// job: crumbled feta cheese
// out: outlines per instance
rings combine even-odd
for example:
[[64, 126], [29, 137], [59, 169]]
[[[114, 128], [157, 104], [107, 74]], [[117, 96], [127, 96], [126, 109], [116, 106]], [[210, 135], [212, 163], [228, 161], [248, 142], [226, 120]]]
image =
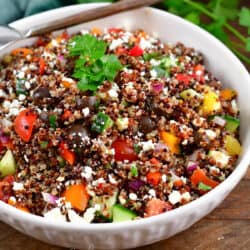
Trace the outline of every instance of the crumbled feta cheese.
[[235, 113], [238, 113], [239, 110], [236, 100], [232, 100], [231, 102], [232, 108]]
[[121, 196], [119, 196], [118, 199], [121, 205], [127, 204], [126, 203], [126, 199], [125, 199]]
[[74, 210], [70, 209], [69, 211], [68, 209], [68, 216], [71, 223], [81, 223], [86, 224], [87, 222], [84, 218], [78, 215]]
[[119, 131], [122, 131], [128, 128], [129, 123], [129, 119], [126, 117], [122, 118], [118, 118], [116, 121], [116, 124]]
[[82, 171], [81, 176], [87, 180], [91, 180], [92, 178], [92, 176], [93, 172], [91, 167], [87, 166], [85, 166], [83, 172]]
[[137, 200], [137, 195], [134, 193], [130, 193], [129, 195], [129, 199], [135, 201]]
[[83, 216], [84, 220], [88, 223], [92, 222], [95, 216], [95, 214], [97, 210], [96, 208], [88, 208], [84, 214]]
[[175, 191], [172, 191], [170, 195], [168, 197], [170, 203], [174, 205], [181, 201], [181, 195], [179, 191], [173, 190]]
[[210, 140], [212, 140], [216, 138], [216, 132], [212, 131], [214, 130], [207, 129], [206, 131], [205, 129], [205, 132], [207, 136]]
[[26, 96], [24, 94], [20, 94], [18, 97], [19, 100], [22, 101], [26, 99]]
[[119, 38], [117, 39], [112, 40], [112, 41], [109, 47], [110, 50], [114, 50], [118, 47], [122, 45], [124, 42], [122, 39]]
[[13, 190], [16, 191], [20, 191], [24, 190], [24, 187], [23, 183], [21, 183], [13, 182]]
[[32, 87], [31, 86], [30, 82], [26, 81], [25, 81], [24, 85], [27, 90], [28, 90]]
[[85, 118], [86, 117], [90, 114], [90, 111], [88, 107], [87, 107], [83, 109], [82, 108], [82, 112]]
[[47, 219], [60, 222], [66, 222], [66, 216], [62, 214], [60, 208], [56, 207], [58, 208], [55, 208], [51, 210], [44, 214], [45, 219]]
[[151, 77], [153, 78], [157, 78], [157, 74], [158, 75], [156, 70], [154, 69], [153, 68], [150, 72]]
[[97, 186], [99, 184], [105, 183], [105, 182], [104, 178], [100, 178], [92, 182], [93, 187], [94, 186]]
[[0, 97], [6, 97], [7, 96], [5, 92], [1, 89], [0, 90]]
[[117, 182], [114, 177], [110, 174], [108, 175], [109, 181], [111, 184], [116, 184]]
[[220, 173], [220, 169], [215, 166], [211, 166], [209, 167], [210, 173], [216, 172], [214, 173]]
[[230, 157], [230, 156], [225, 153], [224, 153], [220, 151], [217, 151], [213, 150], [209, 152], [209, 156], [213, 158], [216, 162], [218, 165], [218, 167], [222, 167], [222, 168], [226, 167], [229, 161]]
[[147, 40], [142, 37], [140, 40], [139, 46], [143, 49], [143, 50], [152, 48], [152, 44], [151, 44], [150, 40]]
[[151, 141], [153, 140], [150, 140], [145, 142], [141, 142], [138, 144], [142, 146], [142, 150], [145, 152], [150, 150], [154, 150], [155, 146], [155, 144]]
[[17, 78], [22, 79], [25, 77], [25, 72], [23, 71], [19, 71], [17, 75]]
[[56, 39], [52, 39], [51, 41], [51, 45], [54, 47], [58, 47], [59, 45], [58, 41]]
[[148, 192], [151, 197], [156, 197], [156, 193], [154, 189], [150, 189]]
[[166, 182], [167, 181], [167, 177], [166, 174], [163, 174], [161, 178], [163, 182]]
[[189, 192], [186, 192], [182, 194], [181, 197], [183, 199], [186, 201], [190, 201], [191, 200], [191, 196]]

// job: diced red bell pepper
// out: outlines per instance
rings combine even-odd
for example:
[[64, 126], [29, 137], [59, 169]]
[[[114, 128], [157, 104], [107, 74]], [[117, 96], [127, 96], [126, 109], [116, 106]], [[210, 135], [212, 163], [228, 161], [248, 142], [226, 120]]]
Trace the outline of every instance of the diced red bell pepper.
[[120, 28], [109, 28], [108, 31], [110, 33], [118, 33], [122, 31], [124, 31]]
[[23, 141], [28, 142], [30, 141], [35, 123], [37, 118], [37, 115], [32, 112], [31, 110], [27, 109], [22, 111], [21, 111], [14, 121], [14, 129], [16, 133], [20, 136]]
[[189, 75], [182, 73], [184, 74], [180, 73], [176, 75], [176, 79], [180, 82], [184, 83], [185, 85], [189, 85], [191, 80], [193, 79], [193, 77]]
[[63, 119], [61, 120], [67, 120], [72, 116], [72, 112], [69, 110], [65, 110], [61, 118]]
[[142, 48], [141, 48], [137, 45], [135, 46], [129, 51], [129, 55], [132, 56], [137, 57], [142, 56], [144, 52]]
[[45, 73], [45, 65], [46, 67], [45, 62], [43, 58], [40, 58], [39, 63], [39, 74], [42, 75]]
[[121, 139], [117, 139], [117, 140], [113, 142], [112, 147], [115, 151], [115, 160], [118, 161], [122, 161], [126, 160], [130, 161], [134, 161], [138, 159], [138, 157], [134, 150], [133, 143], [130, 141]]
[[74, 165], [75, 161], [75, 153], [73, 151], [69, 150], [67, 144], [66, 144], [63, 142], [61, 142], [59, 146], [59, 149], [61, 157], [63, 157], [70, 165]]

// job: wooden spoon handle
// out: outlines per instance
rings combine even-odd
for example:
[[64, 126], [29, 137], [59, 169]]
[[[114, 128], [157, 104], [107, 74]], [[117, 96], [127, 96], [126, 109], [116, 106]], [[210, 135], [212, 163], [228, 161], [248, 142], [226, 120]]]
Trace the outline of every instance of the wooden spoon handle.
[[162, 0], [124, 0], [115, 3], [93, 9], [80, 11], [79, 13], [71, 15], [70, 16], [49, 22], [34, 27], [28, 30], [28, 32], [23, 36], [28, 37], [40, 35], [54, 31], [60, 29], [68, 27], [85, 22], [112, 15], [113, 14], [119, 13], [123, 11], [129, 10], [145, 6], [147, 6], [162, 2]]

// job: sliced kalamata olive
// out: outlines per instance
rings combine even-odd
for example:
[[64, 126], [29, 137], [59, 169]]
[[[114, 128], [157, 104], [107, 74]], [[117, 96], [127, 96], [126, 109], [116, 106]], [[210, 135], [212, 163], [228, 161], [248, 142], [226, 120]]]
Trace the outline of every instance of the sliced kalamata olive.
[[68, 133], [69, 139], [73, 142], [71, 143], [76, 144], [77, 147], [80, 147], [85, 145], [86, 140], [88, 140], [90, 134], [88, 130], [84, 124], [74, 124], [68, 129]]
[[51, 97], [50, 93], [49, 88], [45, 87], [40, 87], [36, 89], [33, 94], [33, 97], [35, 101], [39, 101], [43, 99], [44, 98], [49, 98]]
[[147, 116], [143, 116], [139, 122], [139, 130], [145, 133], [149, 133], [153, 130], [154, 130], [156, 125], [154, 121], [149, 117]]

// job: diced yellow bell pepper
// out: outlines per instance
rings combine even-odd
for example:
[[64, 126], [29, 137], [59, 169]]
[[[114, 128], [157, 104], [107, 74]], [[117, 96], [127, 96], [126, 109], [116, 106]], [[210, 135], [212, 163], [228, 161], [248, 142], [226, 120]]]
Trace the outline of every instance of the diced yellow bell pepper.
[[166, 145], [173, 154], [179, 154], [180, 152], [180, 139], [173, 134], [169, 132], [163, 131], [161, 132], [160, 133], [160, 137], [161, 139]]
[[204, 98], [203, 103], [200, 108], [200, 110], [203, 115], [207, 115], [212, 114], [217, 111], [221, 109], [221, 104], [218, 95], [213, 91], [208, 88], [204, 95]]
[[232, 136], [228, 135], [227, 135], [224, 142], [225, 142], [225, 148], [229, 155], [233, 156], [236, 155], [240, 155], [241, 151], [241, 146], [238, 140]]

